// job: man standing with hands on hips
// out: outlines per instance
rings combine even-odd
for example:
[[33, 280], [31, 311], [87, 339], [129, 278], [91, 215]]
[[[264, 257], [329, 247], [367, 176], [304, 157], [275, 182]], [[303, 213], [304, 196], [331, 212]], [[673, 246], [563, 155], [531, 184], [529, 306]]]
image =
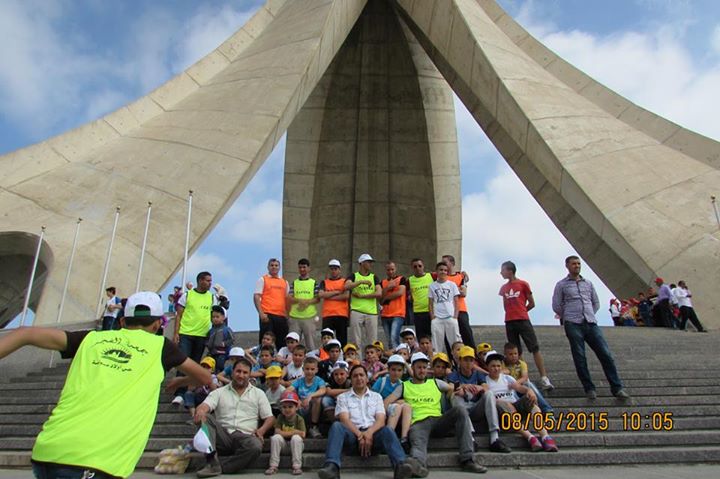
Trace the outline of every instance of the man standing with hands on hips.
[[350, 342], [358, 345], [365, 344], [372, 344], [377, 338], [378, 308], [377, 302], [381, 295], [381, 286], [377, 276], [371, 271], [374, 260], [369, 254], [365, 253], [358, 257], [359, 271], [352, 274], [346, 280], [345, 289], [350, 291]]

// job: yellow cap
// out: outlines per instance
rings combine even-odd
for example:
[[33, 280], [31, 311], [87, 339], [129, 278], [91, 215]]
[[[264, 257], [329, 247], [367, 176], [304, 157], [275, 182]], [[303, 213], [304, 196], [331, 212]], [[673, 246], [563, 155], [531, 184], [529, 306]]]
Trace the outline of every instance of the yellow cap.
[[384, 345], [382, 341], [377, 340], [373, 342], [372, 345], [379, 349], [381, 352], [385, 350]]
[[203, 358], [202, 359], [200, 363], [202, 365], [206, 365], [210, 367], [210, 369], [214, 370], [216, 365], [216, 362], [214, 358], [207, 356]]
[[266, 369], [265, 379], [271, 378], [278, 378], [282, 377], [282, 369], [278, 366], [271, 366]]
[[450, 361], [448, 356], [446, 353], [442, 352], [437, 352], [433, 357], [432, 361], [434, 364], [436, 360], [440, 360], [444, 362], [449, 365], [450, 365]]
[[491, 345], [488, 343], [481, 343], [477, 345], [477, 352], [479, 353], [483, 353], [489, 351], [493, 349]]
[[464, 346], [460, 348], [458, 355], [460, 359], [467, 357], [475, 358], [475, 352], [472, 347], [468, 346]]
[[352, 343], [348, 343], [344, 346], [343, 351], [345, 354], [348, 350], [352, 350], [357, 351], [358, 349], [356, 345]]

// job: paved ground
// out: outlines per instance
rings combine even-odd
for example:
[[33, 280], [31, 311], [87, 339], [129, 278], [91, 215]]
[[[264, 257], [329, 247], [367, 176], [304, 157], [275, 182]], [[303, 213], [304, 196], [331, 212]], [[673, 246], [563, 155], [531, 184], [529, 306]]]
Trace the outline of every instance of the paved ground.
[[[492, 470], [486, 474], [476, 477], [485, 479], [576, 479], [580, 477], [584, 479], [606, 479], [610, 478], [629, 479], [716, 479], [720, 478], [720, 465], [650, 465], [648, 466], [629, 466], [585, 467], [542, 468], [517, 470], [501, 469]], [[342, 479], [367, 479], [371, 477], [382, 479], [391, 479], [392, 475], [389, 470], [385, 472], [370, 473], [352, 472], [342, 473]], [[468, 474], [450, 470], [433, 470], [429, 477], [448, 479], [466, 479], [472, 476]], [[196, 478], [195, 474], [161, 476], [148, 471], [131, 475], [131, 479], [158, 479], [163, 477], [183, 479]], [[13, 478], [32, 478], [31, 472], [26, 470], [0, 469], [0, 479]], [[261, 473], [247, 473], [249, 474], [223, 476], [247, 479], [256, 479], [267, 478]], [[288, 479], [292, 477], [289, 473], [284, 471], [275, 476], [279, 479]], [[304, 474], [301, 478], [315, 479], [317, 477], [313, 471]]]

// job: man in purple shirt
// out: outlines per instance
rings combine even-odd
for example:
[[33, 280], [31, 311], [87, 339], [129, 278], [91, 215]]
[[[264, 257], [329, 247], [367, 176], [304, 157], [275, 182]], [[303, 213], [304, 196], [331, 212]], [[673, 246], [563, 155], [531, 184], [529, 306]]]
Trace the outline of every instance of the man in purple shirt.
[[595, 385], [593, 384], [587, 364], [585, 349], [586, 342], [595, 353], [601, 364], [606, 377], [611, 387], [612, 394], [619, 399], [626, 399], [630, 397], [625, 390], [616, 368], [613, 357], [595, 317], [595, 313], [599, 310], [600, 305], [598, 297], [594, 287], [591, 282], [580, 275], [581, 267], [580, 259], [576, 256], [569, 256], [565, 261], [565, 265], [568, 271], [568, 275], [556, 284], [552, 300], [552, 307], [563, 325], [569, 342], [576, 372], [582, 384], [588, 399], [593, 400], [597, 397]]
[[654, 307], [655, 311], [656, 323], [658, 326], [676, 329], [673, 319], [674, 316], [671, 307], [671, 299], [673, 295], [672, 291], [662, 278], [659, 277], [655, 279], [655, 283], [658, 287], [657, 301]]

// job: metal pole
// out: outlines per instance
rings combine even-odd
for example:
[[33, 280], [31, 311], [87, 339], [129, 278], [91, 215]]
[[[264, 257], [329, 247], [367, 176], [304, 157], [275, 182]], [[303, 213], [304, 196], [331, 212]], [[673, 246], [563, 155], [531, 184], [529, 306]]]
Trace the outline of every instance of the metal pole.
[[150, 220], [151, 215], [152, 203], [148, 201], [148, 207], [145, 228], [142, 245], [137, 276], [135, 292], [138, 292], [140, 288], [140, 284], [142, 273], [145, 252]]
[[718, 225], [719, 229], [720, 227], [720, 214], [718, 211], [718, 207], [716, 201], [716, 197], [712, 194], [711, 199], [711, 200]]
[[39, 237], [34, 260], [28, 285], [26, 295], [24, 301], [22, 313], [20, 321], [20, 327], [24, 326], [26, 316], [33, 285], [40, 254], [45, 230], [45, 226], [41, 226], [41, 233]]
[[115, 217], [108, 249], [101, 282], [96, 317], [100, 318], [101, 311], [103, 307], [104, 291], [107, 279], [113, 246], [120, 213], [120, 208], [116, 207]]
[[184, 256], [182, 274], [182, 289], [185, 290], [185, 287], [187, 275], [187, 270], [188, 254], [190, 238], [191, 222], [192, 206], [193, 194], [193, 190], [189, 190], [188, 207], [187, 221], [186, 232], [186, 238], [184, 250]]
[[58, 315], [55, 323], [59, 323], [61, 318], [64, 307], [64, 304], [69, 284], [70, 276], [75, 254], [80, 227], [80, 223], [82, 222], [82, 218], [78, 218], [76, 226], [76, 230], [72, 246], [71, 254], [69, 260], [63, 291], [58, 311]]

